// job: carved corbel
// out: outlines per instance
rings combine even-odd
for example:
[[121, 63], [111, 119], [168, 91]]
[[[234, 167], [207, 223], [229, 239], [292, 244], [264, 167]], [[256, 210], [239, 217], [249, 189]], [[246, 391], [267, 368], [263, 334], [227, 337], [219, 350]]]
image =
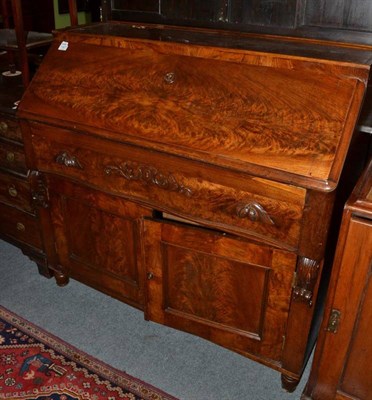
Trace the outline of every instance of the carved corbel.
[[46, 181], [45, 183], [45, 178], [40, 172], [36, 171], [32, 171], [30, 175], [31, 194], [32, 206], [35, 208], [48, 208], [49, 204], [49, 196]]
[[300, 257], [297, 264], [297, 269], [294, 282], [293, 289], [293, 297], [294, 301], [298, 301], [306, 303], [311, 307], [313, 303], [313, 297], [315, 286], [317, 282], [319, 271], [320, 265], [318, 261], [304, 257]]

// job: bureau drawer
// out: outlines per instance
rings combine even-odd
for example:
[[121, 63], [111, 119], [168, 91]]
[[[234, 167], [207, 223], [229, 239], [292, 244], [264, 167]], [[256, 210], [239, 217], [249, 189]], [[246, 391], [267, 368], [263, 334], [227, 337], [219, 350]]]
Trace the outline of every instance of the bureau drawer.
[[25, 162], [25, 158], [24, 149], [22, 145], [15, 144], [10, 142], [6, 140], [0, 140], [0, 168], [1, 168], [25, 175], [27, 172], [27, 168]]
[[20, 128], [18, 123], [17, 120], [5, 115], [0, 113], [0, 137], [2, 137], [16, 141], [21, 142], [22, 142], [22, 136]]
[[109, 142], [64, 130], [33, 123], [31, 135], [37, 163], [35, 167], [41, 171], [59, 174], [85, 183], [110, 193], [121, 195], [160, 210], [171, 212], [218, 229], [256, 237], [272, 242], [279, 242], [292, 249], [297, 247], [306, 193], [304, 189], [246, 175], [209, 165], [131, 146]]
[[33, 246], [39, 249], [42, 249], [42, 242], [38, 222], [35, 216], [6, 205], [1, 203], [0, 204], [0, 230], [1, 234], [16, 240]]
[[28, 211], [32, 211], [31, 202], [31, 196], [30, 185], [26, 179], [19, 178], [9, 174], [0, 171], [0, 201], [12, 206]]

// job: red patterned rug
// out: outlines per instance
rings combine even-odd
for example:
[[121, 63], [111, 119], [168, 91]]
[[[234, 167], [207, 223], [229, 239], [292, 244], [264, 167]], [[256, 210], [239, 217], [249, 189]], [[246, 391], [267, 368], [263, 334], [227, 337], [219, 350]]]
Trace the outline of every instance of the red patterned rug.
[[175, 398], [141, 381], [115, 369], [91, 357], [0, 306], [0, 399], [25, 400], [150, 400], [176, 400]]

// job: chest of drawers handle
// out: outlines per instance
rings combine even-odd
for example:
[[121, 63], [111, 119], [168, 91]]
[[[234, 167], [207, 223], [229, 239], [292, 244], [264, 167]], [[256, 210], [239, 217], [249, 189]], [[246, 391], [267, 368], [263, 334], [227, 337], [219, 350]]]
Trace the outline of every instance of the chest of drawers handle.
[[271, 218], [265, 209], [258, 203], [254, 202], [243, 204], [239, 204], [236, 208], [236, 215], [240, 218], [247, 218], [253, 222], [260, 222], [271, 225], [275, 225], [274, 221]]
[[3, 133], [7, 132], [8, 128], [8, 124], [6, 122], [2, 121], [0, 123], [0, 132]]
[[79, 169], [83, 169], [82, 165], [76, 157], [69, 154], [68, 152], [64, 151], [60, 153], [55, 157], [55, 162], [61, 165], [65, 165], [66, 167], [70, 167]]
[[20, 222], [19, 221], [16, 225], [16, 229], [21, 232], [25, 232], [26, 229], [24, 224]]
[[8, 189], [8, 192], [11, 197], [17, 197], [18, 193], [16, 187], [14, 185], [10, 185]]
[[13, 152], [7, 152], [6, 155], [6, 160], [9, 162], [14, 162], [15, 158], [15, 153]]

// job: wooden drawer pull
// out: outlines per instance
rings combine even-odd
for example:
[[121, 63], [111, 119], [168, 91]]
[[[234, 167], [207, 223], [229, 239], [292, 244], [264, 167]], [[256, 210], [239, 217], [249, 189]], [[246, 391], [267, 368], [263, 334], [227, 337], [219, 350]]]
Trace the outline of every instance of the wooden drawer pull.
[[14, 185], [10, 185], [8, 189], [8, 192], [11, 197], [17, 197], [18, 193], [16, 187]]
[[64, 151], [60, 153], [55, 157], [56, 164], [57, 163], [63, 165], [67, 166], [65, 167], [70, 167], [79, 169], [83, 169], [82, 165], [81, 164], [78, 159], [74, 156], [71, 156], [68, 152]]
[[175, 82], [176, 78], [176, 76], [174, 72], [170, 72], [165, 74], [164, 79], [165, 83], [169, 84], [173, 84]]
[[8, 124], [6, 122], [2, 121], [0, 123], [0, 131], [1, 133], [5, 133], [8, 129]]
[[259, 203], [251, 202], [252, 203], [239, 204], [236, 209], [236, 213], [239, 218], [247, 218], [254, 222], [261, 222], [267, 224], [273, 225], [275, 224], [267, 212]]
[[9, 162], [14, 162], [15, 158], [15, 153], [11, 152], [7, 152], [6, 155], [6, 160]]

